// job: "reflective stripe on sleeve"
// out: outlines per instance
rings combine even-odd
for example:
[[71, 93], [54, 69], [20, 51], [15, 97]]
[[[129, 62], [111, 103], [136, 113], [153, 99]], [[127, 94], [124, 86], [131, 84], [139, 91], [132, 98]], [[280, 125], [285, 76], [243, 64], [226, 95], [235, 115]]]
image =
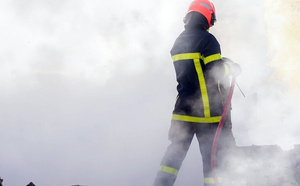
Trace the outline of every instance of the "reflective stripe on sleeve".
[[159, 172], [160, 171], [172, 174], [174, 174], [176, 177], [178, 173], [178, 170], [174, 168], [166, 166], [161, 165], [159, 168]]
[[232, 64], [228, 62], [225, 62], [224, 65], [225, 69], [224, 73], [224, 77], [229, 76], [230, 75], [230, 71], [232, 68]]
[[229, 69], [227, 65], [225, 63], [224, 65], [224, 69], [225, 67], [224, 73], [224, 77], [228, 76], [229, 74]]
[[203, 59], [203, 58], [200, 53], [182, 53], [184, 54], [179, 54], [172, 56], [172, 58], [174, 62], [180, 60], [196, 59], [198, 58], [199, 60], [199, 58]]
[[205, 65], [213, 61], [214, 61], [222, 59], [221, 54], [220, 53], [216, 53], [218, 54], [214, 54], [206, 57], [205, 56], [203, 60]]

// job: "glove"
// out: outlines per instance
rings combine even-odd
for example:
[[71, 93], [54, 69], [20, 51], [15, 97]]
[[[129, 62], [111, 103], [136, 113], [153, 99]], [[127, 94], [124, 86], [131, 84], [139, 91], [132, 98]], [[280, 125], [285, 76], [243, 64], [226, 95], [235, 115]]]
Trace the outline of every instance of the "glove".
[[230, 74], [236, 77], [236, 76], [240, 75], [242, 71], [240, 65], [238, 63], [234, 63], [231, 59], [224, 57], [222, 57], [222, 59], [225, 63], [229, 63], [230, 65]]

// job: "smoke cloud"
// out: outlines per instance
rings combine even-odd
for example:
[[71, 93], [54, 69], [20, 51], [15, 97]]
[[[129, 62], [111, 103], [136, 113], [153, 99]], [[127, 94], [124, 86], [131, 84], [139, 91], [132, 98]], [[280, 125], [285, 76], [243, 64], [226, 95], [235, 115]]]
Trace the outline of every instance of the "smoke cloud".
[[297, 48], [299, 45], [298, 41], [300, 37], [299, 31], [299, 27], [297, 24], [297, 20], [300, 16], [299, 10], [300, 8], [300, 2], [292, 0], [286, 1], [285, 2], [279, 1], [271, 1], [266, 1], [266, 6], [267, 10], [265, 15], [265, 19], [267, 24], [268, 30], [269, 52], [271, 55], [271, 59], [270, 66], [274, 67], [275, 71], [272, 76], [270, 80], [272, 84], [277, 84], [282, 87], [281, 92], [294, 97], [298, 99], [297, 92], [299, 92], [299, 86], [297, 86], [299, 83], [299, 66], [297, 61], [299, 57], [299, 52], [297, 52]]
[[[46, 0], [42, 1], [34, 0], [2, 0], [0, 4], [0, 20], [1, 24], [0, 85], [2, 89], [0, 93], [0, 177], [4, 179], [3, 185], [25, 185], [31, 182], [42, 186], [82, 184], [91, 186], [96, 185], [122, 186], [135, 185], [152, 185], [160, 161], [168, 144], [167, 134], [176, 93], [176, 85], [175, 74], [169, 52], [175, 39], [183, 29], [182, 19], [190, 2], [165, 0], [155, 1], [142, 1], [134, 0], [120, 1]], [[233, 99], [233, 131], [239, 146], [256, 144], [260, 145], [277, 144], [284, 149], [291, 149], [293, 145], [300, 142], [298, 124], [298, 81], [297, 49], [299, 37], [299, 28], [295, 22], [299, 19], [299, 2], [290, 0], [284, 2], [272, 0], [261, 1], [215, 0], [218, 21], [211, 31], [220, 42], [223, 56], [228, 57], [242, 66], [243, 72], [238, 78], [238, 82], [246, 98], [236, 88]], [[197, 144], [194, 140], [175, 185], [199, 185], [202, 180], [202, 162]]]

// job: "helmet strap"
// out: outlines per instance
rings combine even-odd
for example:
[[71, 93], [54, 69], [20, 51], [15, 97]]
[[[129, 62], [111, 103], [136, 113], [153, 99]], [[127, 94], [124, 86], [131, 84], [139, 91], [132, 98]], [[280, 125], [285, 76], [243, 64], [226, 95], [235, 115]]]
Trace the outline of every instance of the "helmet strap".
[[215, 13], [212, 13], [211, 15], [211, 19], [210, 24], [213, 26], [216, 20], [216, 18]]

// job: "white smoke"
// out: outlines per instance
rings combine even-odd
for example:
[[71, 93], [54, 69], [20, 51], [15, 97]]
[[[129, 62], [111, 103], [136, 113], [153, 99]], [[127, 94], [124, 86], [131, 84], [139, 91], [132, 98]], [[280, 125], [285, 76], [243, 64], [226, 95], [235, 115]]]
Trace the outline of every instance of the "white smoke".
[[269, 51], [271, 55], [271, 61], [270, 65], [276, 69], [271, 79], [271, 83], [280, 85], [282, 87], [281, 92], [298, 99], [299, 86], [296, 85], [299, 84], [299, 65], [297, 60], [300, 58], [299, 53], [296, 48], [300, 46], [298, 41], [300, 37], [299, 31], [300, 27], [297, 25], [297, 21], [300, 17], [299, 8], [300, 10], [300, 2], [295, 0], [281, 1], [275, 1], [267, 0], [266, 3], [266, 14], [265, 19], [268, 27], [268, 31]]
[[[0, 1], [1, 60], [0, 76], [1, 80], [0, 107], [0, 175], [4, 180], [3, 185], [26, 185], [31, 181], [38, 185], [69, 185], [74, 184], [119, 186], [136, 185], [151, 185], [160, 161], [168, 144], [167, 135], [176, 92], [175, 74], [169, 52], [175, 39], [183, 29], [182, 19], [190, 1], [141, 1], [135, 0], [119, 1], [47, 0], [43, 1], [33, 0]], [[270, 79], [278, 68], [268, 66], [275, 58], [268, 55], [268, 51], [278, 53], [268, 43], [272, 38], [269, 34], [272, 28], [264, 17], [266, 10], [261, 0], [247, 1], [227, 0], [229, 1], [215, 1], [218, 21], [211, 31], [220, 42], [223, 55], [241, 64], [244, 73], [237, 80], [246, 95], [244, 99], [236, 88], [233, 107], [234, 134], [239, 145], [264, 144], [280, 144], [287, 148], [298, 142], [297, 113], [292, 97], [282, 100], [281, 93]], [[202, 181], [201, 157], [195, 140], [181, 170], [176, 185], [197, 185]], [[251, 99], [257, 95], [256, 105]], [[268, 17], [273, 14], [268, 7]], [[289, 45], [295, 45], [291, 38]], [[282, 17], [295, 16], [282, 14]]]

